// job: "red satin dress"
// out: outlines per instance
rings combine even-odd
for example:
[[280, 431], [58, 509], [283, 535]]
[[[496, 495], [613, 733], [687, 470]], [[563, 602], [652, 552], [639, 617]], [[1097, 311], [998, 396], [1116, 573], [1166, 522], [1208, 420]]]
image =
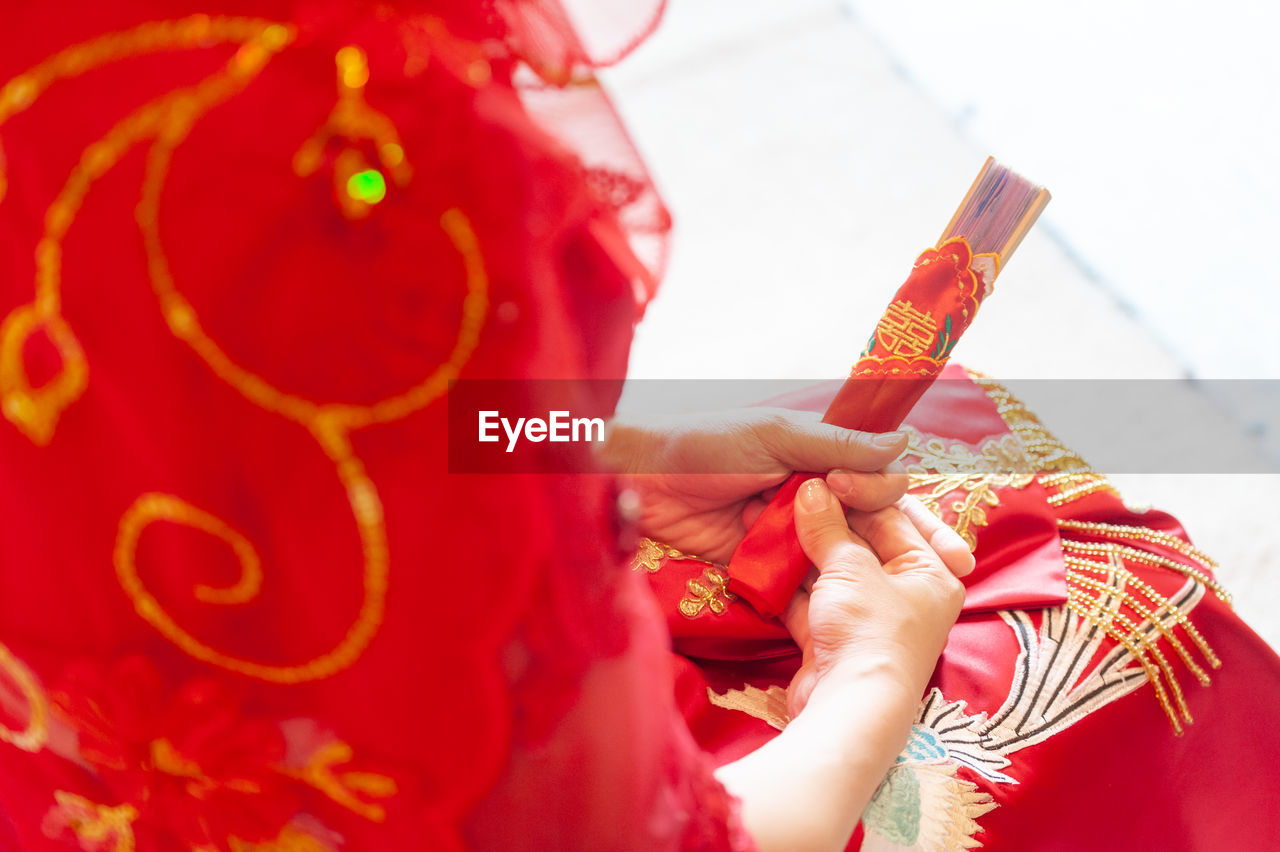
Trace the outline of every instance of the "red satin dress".
[[[1129, 850], [1270, 850], [1280, 841], [1280, 817], [1271, 805], [1280, 789], [1273, 767], [1280, 759], [1274, 707], [1280, 692], [1280, 658], [1231, 612], [1230, 595], [1213, 579], [1214, 561], [1195, 547], [1176, 519], [1160, 511], [1131, 507], [1000, 384], [950, 364], [906, 419], [909, 446], [904, 457], [914, 494], [971, 543], [978, 566], [966, 580], [966, 603], [918, 710], [908, 742], [864, 813], [849, 849], [878, 850]], [[633, 561], [635, 571], [649, 575], [682, 658], [676, 689], [697, 740], [724, 763], [772, 739], [788, 722], [784, 689], [800, 663], [782, 625], [762, 617], [731, 590], [731, 565], [714, 565], [647, 540]], [[835, 383], [774, 401], [790, 407], [824, 410], [839, 386]]]

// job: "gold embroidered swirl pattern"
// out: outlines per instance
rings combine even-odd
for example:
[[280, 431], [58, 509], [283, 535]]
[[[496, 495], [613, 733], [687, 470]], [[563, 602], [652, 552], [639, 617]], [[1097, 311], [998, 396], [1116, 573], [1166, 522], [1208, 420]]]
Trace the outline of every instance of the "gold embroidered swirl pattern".
[[[116, 561], [119, 570], [125, 568], [119, 578], [131, 598], [138, 602], [150, 597], [138, 577], [133, 559], [141, 533], [152, 522], [165, 521], [189, 527], [206, 533], [225, 542], [236, 557], [241, 569], [238, 581], [229, 587], [219, 588], [202, 584], [195, 586], [193, 593], [197, 599], [207, 603], [224, 604], [240, 604], [252, 599], [259, 593], [263, 577], [260, 558], [247, 538], [216, 517], [170, 495], [152, 493], [141, 496], [127, 511], [121, 521], [117, 547], [121, 552]], [[151, 611], [159, 611], [159, 605], [152, 599], [145, 604]]]
[[[72, 47], [13, 80], [0, 91], [0, 123], [30, 105], [49, 84], [123, 58], [159, 51], [233, 43], [240, 47], [222, 70], [194, 85], [160, 96], [119, 121], [105, 136], [88, 146], [45, 216], [45, 233], [36, 246], [36, 300], [12, 311], [0, 329], [0, 411], [37, 445], [51, 441], [60, 415], [85, 391], [89, 376], [83, 350], [60, 313], [62, 242], [91, 186], [135, 146], [151, 140], [137, 213], [150, 279], [168, 328], [219, 378], [252, 404], [301, 425], [332, 464], [349, 503], [363, 551], [363, 596], [357, 616], [337, 645], [305, 662], [283, 666], [234, 657], [209, 646], [183, 629], [142, 585], [136, 563], [137, 542], [147, 525], [159, 521], [177, 522], [223, 539], [236, 555], [243, 571], [239, 582], [226, 590], [197, 585], [196, 598], [212, 604], [242, 604], [255, 597], [263, 579], [253, 546], [221, 519], [173, 495], [143, 494], [122, 517], [113, 555], [117, 576], [139, 615], [190, 656], [235, 673], [276, 683], [298, 683], [328, 677], [355, 662], [381, 625], [387, 591], [388, 556], [382, 506], [377, 490], [351, 445], [351, 431], [404, 418], [443, 396], [475, 348], [488, 311], [488, 277], [469, 219], [457, 208], [444, 211], [439, 224], [464, 261], [465, 292], [458, 332], [449, 355], [426, 378], [400, 393], [368, 405], [313, 401], [285, 392], [234, 361], [202, 328], [198, 315], [176, 286], [159, 233], [160, 199], [172, 155], [205, 113], [241, 92], [295, 36], [291, 26], [266, 21], [198, 15], [176, 21], [149, 23]], [[344, 48], [337, 57], [340, 89], [339, 132], [380, 142], [379, 156], [399, 183], [410, 175], [396, 136], [380, 113], [358, 108], [367, 71], [358, 48]], [[41, 388], [31, 388], [22, 354], [28, 338], [42, 330], [60, 353], [61, 369]]]
[[[93, 183], [104, 175], [139, 141], [154, 136], [165, 114], [190, 111], [197, 102], [217, 103], [243, 88], [294, 36], [292, 29], [281, 24], [251, 19], [196, 16], [176, 21], [147, 23], [125, 33], [111, 34], [65, 50], [9, 82], [0, 91], [0, 125], [27, 108], [52, 84], [128, 57], [158, 52], [230, 43], [241, 45], [224, 70], [195, 86], [160, 97], [115, 124], [104, 137], [87, 146], [44, 217], [44, 231], [36, 247], [35, 302], [12, 310], [0, 327], [0, 412], [37, 445], [48, 445], [62, 412], [86, 390], [88, 369], [82, 348], [61, 313], [62, 243]], [[48, 383], [36, 389], [29, 384], [23, 352], [28, 339], [43, 330], [61, 357], [61, 368]]]

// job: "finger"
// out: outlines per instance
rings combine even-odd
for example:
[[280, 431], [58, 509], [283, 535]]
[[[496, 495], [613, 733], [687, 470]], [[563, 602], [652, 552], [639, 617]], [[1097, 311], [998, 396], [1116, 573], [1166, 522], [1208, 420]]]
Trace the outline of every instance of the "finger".
[[914, 497], [904, 497], [897, 502], [897, 507], [906, 515], [951, 572], [958, 577], [966, 576], [974, 570], [976, 560], [968, 545], [958, 533], [939, 518], [922, 503]]
[[865, 539], [889, 571], [901, 570], [905, 568], [930, 567], [946, 570], [943, 561], [917, 528], [910, 518], [896, 507], [890, 507], [870, 513], [852, 512], [850, 518], [850, 528]]
[[[810, 594], [806, 587], [796, 591], [783, 615], [784, 622], [793, 639], [802, 651], [802, 663], [788, 688], [787, 696], [788, 714], [791, 719], [795, 718], [806, 704], [817, 680], [813, 646], [809, 623]], [[808, 581], [810, 589], [813, 581]]]
[[755, 523], [768, 505], [779, 492], [781, 486], [774, 486], [761, 491], [759, 496], [749, 499], [743, 508], [742, 517], [744, 529], [750, 529]]
[[840, 469], [835, 470], [828, 474], [826, 481], [841, 502], [850, 507], [863, 511], [874, 511], [893, 505], [905, 495], [909, 484], [907, 475], [895, 461], [885, 470], [872, 473], [857, 472]]
[[802, 711], [806, 705], [818, 681], [816, 667], [811, 663], [806, 663], [797, 671], [790, 684], [787, 691], [787, 708], [789, 720], [794, 720]]
[[800, 589], [793, 596], [783, 614], [783, 621], [793, 640], [803, 653], [805, 662], [812, 657], [812, 644], [809, 623], [809, 613], [810, 595], [808, 591]]
[[842, 570], [857, 572], [880, 565], [875, 557], [866, 547], [861, 545], [852, 533], [846, 520], [844, 507], [835, 497], [822, 479], [814, 478], [802, 484], [795, 498], [795, 514], [797, 534], [805, 554], [821, 574]]
[[811, 594], [814, 585], [819, 576], [819, 571], [815, 566], [811, 566], [809, 571], [799, 587], [806, 592]]
[[825, 472], [838, 468], [854, 471], [869, 472], [879, 471], [898, 458], [905, 449], [908, 440], [904, 432], [877, 434], [846, 429], [779, 409], [777, 414], [760, 427], [758, 435], [766, 450], [779, 462], [792, 470]]
[[767, 507], [768, 503], [763, 499], [756, 498], [748, 501], [745, 505], [742, 511], [742, 520], [744, 531], [752, 528], [757, 520]]

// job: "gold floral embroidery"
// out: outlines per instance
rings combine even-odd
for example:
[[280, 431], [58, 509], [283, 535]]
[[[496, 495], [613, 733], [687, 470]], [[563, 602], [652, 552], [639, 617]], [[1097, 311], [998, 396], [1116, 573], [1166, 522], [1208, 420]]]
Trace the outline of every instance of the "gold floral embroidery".
[[30, 669], [12, 654], [6, 646], [0, 643], [0, 675], [7, 676], [27, 702], [27, 721], [24, 730], [15, 731], [0, 724], [0, 740], [22, 750], [34, 753], [40, 751], [48, 739], [48, 720], [49, 710], [47, 700]]
[[631, 560], [630, 566], [632, 570], [644, 570], [650, 573], [655, 573], [660, 570], [663, 562], [668, 559], [675, 560], [707, 561], [683, 552], [663, 543], [647, 537], [641, 537], [637, 545], [637, 549]]
[[135, 852], [136, 842], [132, 826], [138, 815], [136, 808], [128, 804], [113, 806], [102, 805], [75, 794], [60, 790], [54, 792], [55, 806], [45, 821], [46, 833], [52, 833], [49, 829], [69, 830], [74, 834], [83, 849], [105, 852]]
[[983, 389], [1008, 427], [1019, 439], [1034, 468], [1039, 474], [1039, 483], [1049, 491], [1049, 504], [1058, 507], [1098, 491], [1119, 495], [1104, 476], [1093, 471], [1084, 459], [1067, 447], [1046, 429], [1035, 414], [1003, 386], [975, 371], [969, 370], [969, 375], [976, 384]]
[[778, 730], [784, 730], [790, 719], [787, 709], [787, 689], [774, 684], [763, 690], [751, 684], [746, 684], [743, 689], [729, 689], [723, 694], [718, 694], [708, 687], [707, 693], [710, 704], [727, 709], [740, 711], [765, 722]]
[[[933, 512], [954, 528], [972, 550], [976, 547], [976, 527], [987, 525], [986, 507], [999, 506], [998, 488], [1023, 488], [1036, 476], [1029, 459], [1015, 436], [1007, 435], [986, 440], [975, 452], [961, 442], [948, 442], [936, 437], [926, 437], [912, 427], [904, 427], [909, 437], [905, 458], [919, 459], [905, 463], [912, 493]], [[944, 499], [958, 491], [964, 496], [948, 503]]]
[[301, 770], [281, 770], [286, 774], [312, 786], [340, 805], [373, 822], [384, 822], [387, 813], [382, 805], [367, 801], [356, 794], [371, 798], [384, 799], [396, 795], [397, 787], [394, 779], [375, 773], [354, 771], [336, 772], [337, 768], [350, 763], [354, 755], [352, 747], [343, 741], [334, 741], [316, 750]]
[[668, 548], [653, 539], [642, 537], [638, 542], [636, 551], [632, 558], [630, 565], [632, 570], [644, 570], [650, 573], [657, 573], [668, 553]]
[[[88, 367], [76, 337], [61, 315], [62, 241], [94, 183], [135, 146], [150, 142], [137, 216], [151, 281], [170, 332], [189, 346], [215, 376], [233, 387], [250, 403], [301, 425], [328, 458], [347, 494], [363, 552], [363, 598], [358, 615], [336, 647], [308, 661], [292, 665], [271, 665], [230, 656], [200, 642], [178, 625], [142, 587], [134, 560], [137, 538], [148, 521], [146, 508], [186, 506], [181, 514], [190, 525], [226, 540], [241, 561], [242, 581], [230, 589], [197, 588], [197, 597], [209, 603], [241, 603], [253, 597], [260, 582], [253, 569], [252, 547], [220, 520], [173, 496], [144, 494], [123, 518], [115, 550], [115, 568], [139, 615], [188, 655], [224, 669], [271, 682], [298, 683], [327, 677], [355, 662], [381, 625], [387, 588], [388, 555], [381, 503], [375, 486], [351, 446], [350, 432], [403, 418], [443, 397], [476, 346], [488, 312], [488, 278], [476, 238], [467, 216], [455, 208], [443, 212], [439, 224], [464, 261], [465, 291], [457, 337], [447, 358], [414, 387], [370, 405], [316, 402], [288, 394], [234, 362], [205, 332], [192, 305], [177, 291], [159, 233], [160, 199], [172, 154], [209, 110], [242, 92], [279, 52], [291, 45], [296, 34], [289, 25], [254, 19], [197, 15], [179, 20], [154, 22], [70, 47], [0, 88], [0, 124], [28, 107], [49, 85], [122, 59], [162, 51], [231, 44], [239, 47], [223, 69], [194, 85], [162, 95], [121, 119], [101, 138], [87, 147], [46, 214], [44, 233], [36, 247], [36, 297], [33, 303], [16, 308], [0, 326], [0, 412], [35, 443], [50, 443], [60, 416], [87, 388]], [[300, 149], [303, 167], [310, 165], [307, 152], [328, 141], [327, 132], [375, 143], [379, 160], [397, 182], [409, 179], [408, 165], [393, 126], [362, 100], [368, 65], [355, 47], [338, 52], [339, 102], [321, 132]], [[33, 389], [26, 373], [23, 348], [31, 336], [42, 331], [60, 353], [61, 371], [42, 387]], [[374, 199], [365, 186], [357, 199], [367, 206]]]
[[701, 578], [691, 579], [687, 582], [687, 594], [678, 604], [679, 612], [687, 618], [695, 618], [708, 608], [715, 615], [722, 615], [727, 609], [729, 603], [736, 600], [736, 596], [726, 590], [729, 579], [727, 575], [713, 567], [707, 567]]

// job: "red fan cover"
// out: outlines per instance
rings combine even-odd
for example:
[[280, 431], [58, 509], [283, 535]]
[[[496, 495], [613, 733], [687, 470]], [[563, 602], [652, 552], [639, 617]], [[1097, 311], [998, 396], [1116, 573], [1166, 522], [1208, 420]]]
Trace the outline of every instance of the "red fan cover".
[[[989, 158], [936, 246], [923, 252], [882, 316], [857, 363], [824, 414], [825, 422], [862, 431], [881, 432], [895, 430], [943, 369], [957, 341], [972, 322], [981, 303], [990, 292], [996, 275], [1049, 200], [1048, 193]], [[810, 567], [794, 532], [793, 502], [796, 491], [808, 475], [797, 473], [783, 486], [741, 542], [729, 565], [729, 588], [766, 617], [780, 614]]]

